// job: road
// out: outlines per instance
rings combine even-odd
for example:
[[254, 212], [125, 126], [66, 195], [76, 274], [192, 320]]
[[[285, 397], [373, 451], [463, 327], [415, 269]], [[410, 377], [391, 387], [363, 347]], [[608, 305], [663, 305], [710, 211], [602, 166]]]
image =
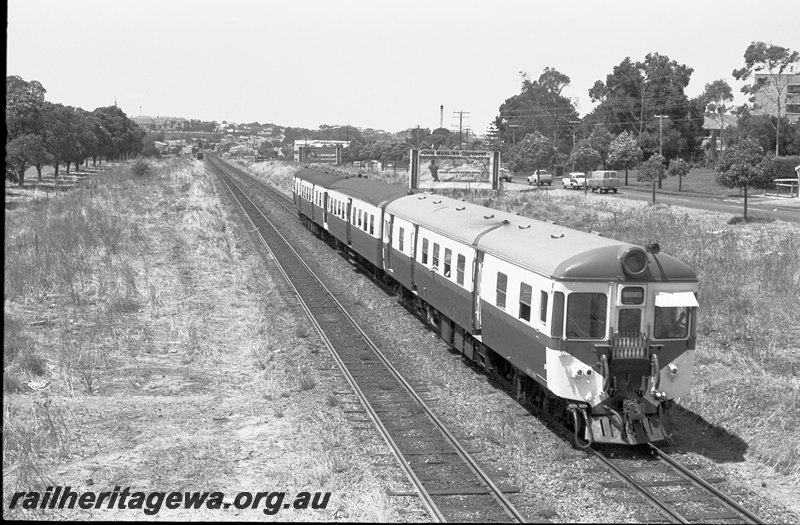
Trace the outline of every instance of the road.
[[[657, 190], [656, 201], [658, 203], [723, 213], [729, 213], [733, 216], [741, 216], [743, 212], [743, 197], [728, 197], [724, 198], [711, 195], [686, 192], [661, 192]], [[765, 198], [760, 190], [755, 190], [759, 193], [748, 197], [748, 216], [769, 218], [800, 223], [800, 200], [796, 199], [769, 197]], [[646, 201], [650, 202], [652, 198], [651, 189], [629, 186], [621, 186], [618, 193], [599, 194], [595, 193], [599, 198], [614, 198]], [[556, 191], [582, 191], [580, 190], [563, 190], [559, 178], [558, 182], [554, 181], [552, 189]], [[514, 176], [511, 181], [515, 184], [527, 184], [525, 177]], [[546, 186], [542, 188], [551, 189]]]

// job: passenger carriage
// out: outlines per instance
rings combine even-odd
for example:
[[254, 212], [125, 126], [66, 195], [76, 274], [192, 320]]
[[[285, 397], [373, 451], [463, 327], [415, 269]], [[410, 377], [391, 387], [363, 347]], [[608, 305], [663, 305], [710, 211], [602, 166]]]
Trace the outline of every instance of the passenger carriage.
[[328, 189], [328, 203], [329, 233], [350, 250], [356, 253], [378, 269], [383, 268], [382, 237], [383, 209], [390, 202], [409, 193], [407, 189], [360, 177], [355, 177], [333, 182]]
[[317, 227], [312, 229], [318, 234], [324, 230], [328, 230], [328, 216], [327, 189], [332, 184], [351, 176], [347, 174], [306, 168], [299, 171], [295, 174], [293, 192], [293, 201], [298, 214], [302, 217], [306, 217]]

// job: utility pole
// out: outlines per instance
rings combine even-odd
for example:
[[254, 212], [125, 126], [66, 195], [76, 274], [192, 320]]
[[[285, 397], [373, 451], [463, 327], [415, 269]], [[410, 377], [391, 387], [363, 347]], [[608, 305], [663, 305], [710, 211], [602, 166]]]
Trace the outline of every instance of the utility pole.
[[462, 138], [463, 120], [465, 115], [466, 115], [468, 119], [469, 113], [470, 112], [460, 111], [455, 111], [454, 110], [453, 115], [458, 115], [459, 119], [459, 149], [461, 149], [462, 145]]
[[[659, 119], [659, 156], [663, 157], [663, 118], [669, 117], [665, 115], [655, 115], [654, 117]], [[659, 189], [662, 189], [662, 184], [661, 177], [659, 177], [658, 184]], [[653, 203], [655, 203], [655, 192], [653, 195]], [[654, 189], [655, 187], [655, 180], [654, 182]]]

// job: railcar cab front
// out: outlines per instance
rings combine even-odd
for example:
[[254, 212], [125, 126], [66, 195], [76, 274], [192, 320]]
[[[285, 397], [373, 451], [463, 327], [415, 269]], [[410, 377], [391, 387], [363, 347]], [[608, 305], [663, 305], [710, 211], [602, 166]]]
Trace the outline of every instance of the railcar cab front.
[[587, 437], [600, 441], [632, 444], [659, 440], [665, 437], [660, 418], [666, 402], [681, 397], [689, 388], [695, 356], [697, 279], [693, 271], [675, 259], [635, 247], [626, 247], [620, 250], [616, 275], [602, 280], [604, 259], [602, 253], [595, 261], [595, 279], [591, 278], [574, 264], [557, 283], [556, 290], [564, 295], [564, 322], [559, 354], [554, 353], [548, 361], [548, 386], [555, 392], [567, 398], [576, 399], [569, 391], [575, 385], [558, 381], [556, 373], [557, 362], [564, 364], [564, 353], [573, 361], [571, 375], [584, 375], [584, 381], [601, 386], [583, 399], [592, 415]]

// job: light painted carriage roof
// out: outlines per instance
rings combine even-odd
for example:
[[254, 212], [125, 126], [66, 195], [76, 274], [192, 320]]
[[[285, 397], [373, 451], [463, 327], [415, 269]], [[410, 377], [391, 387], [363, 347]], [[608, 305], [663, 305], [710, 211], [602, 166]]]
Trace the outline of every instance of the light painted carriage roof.
[[[387, 205], [386, 210], [396, 216], [469, 245], [474, 245], [485, 252], [538, 273], [557, 279], [569, 279], [612, 280], [623, 277], [618, 254], [634, 245], [513, 214], [437, 195], [426, 194], [402, 197]], [[687, 265], [665, 254], [649, 255], [649, 269], [642, 276], [643, 280], [669, 280], [696, 281], [696, 275]]]
[[309, 182], [314, 185], [327, 188], [328, 187], [335, 182], [351, 177], [352, 175], [334, 171], [324, 170], [309, 168], [305, 168], [295, 172], [295, 177]]
[[349, 196], [362, 200], [376, 206], [381, 206], [398, 198], [408, 195], [409, 189], [400, 186], [387, 184], [379, 181], [358, 177], [353, 177], [346, 179], [341, 179], [331, 184], [328, 189], [337, 191]]

